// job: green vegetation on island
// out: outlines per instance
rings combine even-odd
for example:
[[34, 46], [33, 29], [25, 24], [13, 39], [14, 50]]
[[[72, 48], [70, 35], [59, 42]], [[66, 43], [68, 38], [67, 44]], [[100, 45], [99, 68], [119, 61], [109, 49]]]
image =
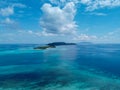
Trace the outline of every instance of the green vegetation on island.
[[75, 43], [71, 43], [59, 42], [52, 42], [54, 43], [49, 43], [43, 46], [39, 46], [34, 48], [35, 49], [43, 49], [52, 48], [56, 48], [56, 46], [69, 45], [77, 45]]
[[77, 45], [75, 43], [71, 43], [59, 42], [54, 42], [52, 43], [46, 44], [52, 46], [54, 45], [56, 46], [67, 45]]

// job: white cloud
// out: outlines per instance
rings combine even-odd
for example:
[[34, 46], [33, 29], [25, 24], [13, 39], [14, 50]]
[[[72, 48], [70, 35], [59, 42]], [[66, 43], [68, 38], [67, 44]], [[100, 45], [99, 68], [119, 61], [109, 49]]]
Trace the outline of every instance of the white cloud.
[[98, 39], [97, 38], [97, 36], [84, 34], [79, 34], [81, 35], [76, 35], [74, 38], [75, 41], [90, 41]]
[[14, 20], [8, 17], [4, 18], [6, 19], [0, 21], [0, 29], [3, 30], [18, 30], [20, 28], [18, 24], [19, 23]]
[[119, 37], [120, 35], [120, 29], [116, 29], [118, 30], [115, 30], [111, 32], [109, 32], [105, 35], [100, 38], [103, 39], [108, 39], [108, 40], [113, 37], [117, 37], [115, 36]]
[[120, 0], [81, 0], [81, 3], [85, 5], [86, 5], [86, 9], [87, 11], [91, 11], [102, 8], [111, 8], [118, 7], [119, 6], [120, 8]]
[[27, 30], [29, 31], [26, 31], [26, 33], [37, 36], [56, 36], [56, 34], [50, 33], [44, 32], [46, 31], [43, 31], [39, 32], [41, 31], [37, 32], [39, 31], [36, 32], [31, 30]]
[[13, 24], [15, 22], [9, 18], [6, 18], [3, 22], [3, 23], [8, 24]]
[[[15, 8], [25, 8], [27, 6], [21, 3], [7, 3], [7, 2], [4, 2], [4, 4], [0, 6], [0, 15], [5, 16], [6, 17], [7, 16], [13, 15], [16, 12], [14, 11]], [[2, 4], [2, 2], [0, 2], [0, 4]], [[5, 4], [5, 5], [4, 5]]]
[[56, 36], [56, 34], [52, 33], [48, 33], [44, 31], [40, 32], [42, 33], [36, 33], [36, 35], [41, 36]]
[[61, 5], [63, 5], [69, 2], [73, 2], [75, 5], [75, 3], [79, 3], [81, 1], [79, 0], [49, 0], [52, 4]]
[[[48, 33], [44, 31], [39, 31], [27, 30], [20, 30], [17, 32], [21, 33], [25, 33], [23, 34], [27, 33], [25, 34], [29, 35], [27, 34], [39, 37], [42, 36], [49, 37], [49, 36], [53, 37], [58, 36], [57, 34], [49, 33]], [[65, 36], [63, 35], [58, 35], [61, 36]]]
[[10, 19], [11, 18], [6, 17], [8, 18], [3, 19], [5, 20], [0, 21], [0, 25], [4, 26], [11, 25], [15, 24], [15, 21]]
[[12, 7], [7, 7], [5, 8], [1, 8], [0, 11], [0, 15], [5, 16], [9, 16], [14, 14], [14, 8]]
[[90, 15], [94, 15], [101, 16], [107, 16], [107, 14], [99, 12], [91, 12]]
[[76, 28], [77, 26], [75, 20], [74, 22], [75, 13], [76, 15], [76, 10], [75, 6], [73, 2], [71, 2], [67, 3], [63, 8], [57, 7], [59, 6], [54, 7], [50, 4], [44, 4], [41, 9], [43, 13], [43, 15], [40, 20], [40, 24], [43, 29], [43, 31], [47, 33], [58, 34], [68, 34], [75, 33]]
[[10, 6], [15, 7], [24, 8], [28, 7], [24, 4], [20, 3], [14, 3]]
[[120, 29], [118, 29], [107, 33], [106, 34], [99, 37], [98, 40], [100, 42], [113, 43], [118, 43], [120, 40], [119, 36], [120, 38]]
[[61, 6], [65, 4], [66, 4], [67, 0], [48, 0], [53, 4], [57, 4], [55, 5]]
[[86, 11], [93, 11], [97, 9], [104, 8], [109, 8], [120, 7], [120, 0], [50, 0], [51, 3], [59, 5], [62, 5], [69, 2], [73, 2], [75, 4], [79, 4], [77, 3], [85, 5], [86, 9]]

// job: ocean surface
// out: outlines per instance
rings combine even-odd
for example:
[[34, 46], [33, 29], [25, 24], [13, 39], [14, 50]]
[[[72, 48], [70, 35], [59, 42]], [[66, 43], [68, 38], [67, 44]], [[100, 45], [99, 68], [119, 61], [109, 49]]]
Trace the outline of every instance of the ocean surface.
[[0, 90], [120, 90], [120, 44], [95, 44], [77, 45], [63, 46], [59, 46], [55, 48], [51, 48], [44, 50], [34, 50], [33, 48], [40, 45], [34, 44], [5, 44], [1, 44], [0, 47]]

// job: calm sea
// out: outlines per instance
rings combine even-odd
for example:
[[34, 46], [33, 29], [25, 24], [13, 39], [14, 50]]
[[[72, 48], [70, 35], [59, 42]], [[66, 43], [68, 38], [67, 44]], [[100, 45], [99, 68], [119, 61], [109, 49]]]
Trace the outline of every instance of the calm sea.
[[120, 44], [97, 44], [77, 45], [63, 46], [59, 46], [55, 48], [51, 48], [44, 50], [34, 50], [33, 48], [40, 45], [34, 44], [5, 44], [1, 44], [0, 47], [0, 90], [120, 90]]

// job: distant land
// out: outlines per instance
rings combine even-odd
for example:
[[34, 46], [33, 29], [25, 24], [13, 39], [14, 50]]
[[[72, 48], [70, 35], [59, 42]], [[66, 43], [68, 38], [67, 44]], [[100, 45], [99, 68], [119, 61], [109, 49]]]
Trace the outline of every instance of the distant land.
[[92, 42], [79, 42], [78, 44], [82, 45], [86, 45], [93, 44]]
[[46, 44], [51, 46], [55, 46], [68, 45], [76, 45], [76, 43], [71, 43], [59, 42], [54, 42], [52, 43]]
[[54, 43], [49, 43], [43, 46], [39, 46], [34, 48], [35, 49], [43, 49], [52, 48], [56, 48], [56, 46], [69, 45], [76, 45], [76, 43], [71, 43], [59, 42], [52, 42]]

